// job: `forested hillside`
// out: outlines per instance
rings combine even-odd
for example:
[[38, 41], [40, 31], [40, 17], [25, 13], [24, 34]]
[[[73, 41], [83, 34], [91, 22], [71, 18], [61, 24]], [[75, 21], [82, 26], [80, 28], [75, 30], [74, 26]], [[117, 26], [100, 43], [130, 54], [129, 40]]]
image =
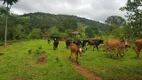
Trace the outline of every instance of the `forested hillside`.
[[[58, 15], [46, 13], [37, 12], [35, 13], [30, 13], [22, 15], [17, 15], [13, 14], [9, 15], [8, 22], [8, 38], [9, 40], [18, 39], [27, 39], [32, 38], [36, 39], [43, 38], [43, 36], [50, 37], [55, 35], [65, 37], [71, 37], [70, 32], [75, 31], [79, 31], [80, 33], [80, 37], [95, 37], [97, 35], [101, 34], [108, 31], [108, 25], [106, 24], [101, 23], [96, 21], [90, 20], [84, 18], [76, 17], [78, 16], [66, 15]], [[4, 38], [4, 33], [5, 19], [4, 17], [6, 16], [0, 16], [0, 39], [3, 40]]]

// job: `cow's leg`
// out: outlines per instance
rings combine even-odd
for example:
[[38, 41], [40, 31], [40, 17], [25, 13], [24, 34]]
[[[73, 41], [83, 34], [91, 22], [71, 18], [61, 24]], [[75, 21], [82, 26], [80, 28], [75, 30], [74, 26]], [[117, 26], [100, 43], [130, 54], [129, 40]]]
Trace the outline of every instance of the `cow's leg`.
[[93, 49], [94, 52], [94, 48], [96, 47], [94, 44]]
[[68, 49], [68, 44], [66, 44], [66, 48]]
[[69, 60], [72, 56], [72, 50], [69, 58]]
[[121, 49], [118, 48], [117, 51], [117, 56], [118, 58], [118, 53], [122, 59], [123, 56], [121, 54]]
[[120, 54], [118, 47], [116, 50], [117, 50], [117, 58], [119, 53]]
[[99, 50], [99, 49], [97, 45], [96, 46], [98, 52]]
[[55, 45], [55, 51], [57, 47]]
[[78, 59], [78, 53], [76, 53], [75, 56], [76, 56], [76, 60], [77, 64], [79, 64]]
[[57, 50], [58, 48], [58, 44], [56, 48]]
[[139, 48], [136, 49], [137, 57], [139, 60], [139, 56], [141, 49]]

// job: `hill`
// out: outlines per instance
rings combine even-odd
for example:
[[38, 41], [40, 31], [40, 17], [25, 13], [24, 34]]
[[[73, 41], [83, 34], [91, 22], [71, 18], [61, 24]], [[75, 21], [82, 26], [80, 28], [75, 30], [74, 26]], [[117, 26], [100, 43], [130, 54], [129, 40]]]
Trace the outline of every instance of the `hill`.
[[[39, 20], [40, 20], [44, 23], [45, 21], [47, 25], [45, 26], [51, 26], [49, 27], [54, 26], [60, 26], [56, 24], [59, 24], [63, 26], [65, 25], [63, 24], [65, 20], [71, 19], [69, 20], [72, 21], [78, 22], [84, 25], [88, 26], [92, 26], [96, 27], [101, 31], [107, 31], [108, 27], [108, 25], [106, 24], [101, 23], [97, 21], [90, 20], [85, 18], [79, 17], [72, 15], [68, 15], [56, 14], [58, 15], [53, 14], [38, 12], [34, 13], [30, 13], [22, 15], [23, 16], [25, 17], [30, 16], [31, 20], [32, 20], [34, 16], [37, 16], [33, 19], [37, 22], [35, 23], [40, 23]], [[67, 27], [66, 25], [65, 27]]]
[[[22, 15], [17, 15], [13, 14], [9, 15], [8, 22], [8, 38], [9, 40], [18, 39], [30, 39], [28, 38], [36, 39], [43, 38], [43, 36], [49, 36], [58, 35], [66, 37], [71, 37], [70, 32], [75, 31], [80, 31], [81, 35], [81, 37], [93, 37], [98, 34], [106, 32], [108, 29], [108, 25], [95, 21], [79, 17], [71, 15], [66, 15], [56, 14], [58, 15], [53, 14], [38, 12], [34, 13], [30, 13]], [[1, 21], [0, 22], [0, 40], [4, 40], [4, 32], [5, 20], [5, 16], [0, 16]]]

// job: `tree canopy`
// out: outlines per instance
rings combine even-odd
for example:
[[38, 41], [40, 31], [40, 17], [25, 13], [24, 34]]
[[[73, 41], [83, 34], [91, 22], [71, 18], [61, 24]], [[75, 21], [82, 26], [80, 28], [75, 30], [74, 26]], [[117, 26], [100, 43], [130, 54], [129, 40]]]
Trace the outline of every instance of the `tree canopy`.
[[125, 19], [120, 16], [109, 16], [105, 21], [106, 23], [110, 25], [114, 25], [119, 27], [125, 24], [126, 24], [126, 23]]
[[[130, 26], [126, 26], [128, 27], [124, 29], [129, 29], [125, 31], [131, 31], [130, 35], [133, 37], [137, 37], [142, 38], [142, 0], [128, 0], [125, 6], [121, 7], [120, 10], [128, 12], [127, 13], [126, 17], [129, 19], [127, 19], [128, 21], [128, 25]], [[129, 27], [131, 28], [128, 28]]]

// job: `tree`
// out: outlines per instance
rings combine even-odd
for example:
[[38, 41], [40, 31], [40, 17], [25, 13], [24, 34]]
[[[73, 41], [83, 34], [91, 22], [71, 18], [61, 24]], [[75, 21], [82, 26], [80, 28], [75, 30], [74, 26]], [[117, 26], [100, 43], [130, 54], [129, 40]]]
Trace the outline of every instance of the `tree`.
[[121, 7], [120, 10], [125, 11], [126, 11], [127, 15], [125, 16], [129, 19], [127, 19], [128, 21], [128, 26], [126, 27], [126, 33], [129, 33], [127, 31], [133, 31], [128, 35], [131, 35], [131, 37], [135, 37], [142, 38], [142, 7], [141, 9], [142, 5], [142, 0], [128, 0], [125, 6]]
[[0, 6], [0, 40], [4, 40], [4, 23], [5, 17], [4, 19], [5, 16], [4, 15], [6, 12], [6, 8], [4, 6]]
[[0, 6], [0, 16], [2, 16], [6, 14], [6, 7], [2, 6]]
[[77, 28], [77, 20], [71, 17], [72, 18], [65, 18], [63, 22], [64, 29], [69, 29], [76, 30]]
[[34, 39], [41, 39], [42, 38], [42, 34], [41, 29], [33, 29], [29, 36], [29, 38]]
[[92, 29], [89, 27], [88, 26], [85, 30], [85, 32], [86, 36], [90, 37], [94, 37], [94, 35]]
[[95, 35], [99, 34], [98, 29], [95, 27], [87, 27], [85, 30], [85, 32], [86, 36], [90, 37], [94, 37]]
[[59, 33], [59, 29], [55, 26], [50, 28], [46, 31], [48, 32], [50, 37], [54, 37], [52, 36], [57, 35], [58, 37]]
[[20, 0], [0, 0], [3, 1], [3, 4], [6, 4], [6, 18], [5, 22], [6, 20], [5, 31], [5, 39], [4, 37], [5, 41], [4, 45], [6, 46], [7, 40], [7, 26], [8, 18], [8, 14], [12, 5], [15, 3], [16, 3]]
[[121, 16], [109, 16], [105, 21], [106, 23], [110, 25], [114, 25], [118, 27], [122, 26], [122, 25], [126, 24], [125, 18], [124, 20]]

